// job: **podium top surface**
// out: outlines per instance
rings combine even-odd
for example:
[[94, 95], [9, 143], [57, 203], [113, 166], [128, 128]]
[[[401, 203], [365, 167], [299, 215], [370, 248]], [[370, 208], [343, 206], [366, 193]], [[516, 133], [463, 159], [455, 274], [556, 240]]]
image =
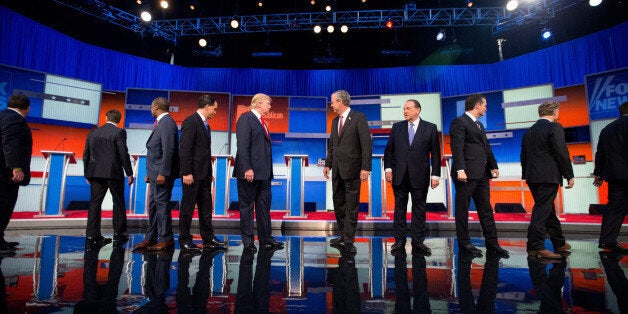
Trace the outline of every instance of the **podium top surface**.
[[286, 164], [287, 166], [289, 161], [289, 160], [293, 158], [302, 158], [304, 162], [304, 166], [309, 166], [308, 155], [298, 154], [288, 154], [284, 156]]
[[41, 150], [42, 155], [46, 158], [49, 158], [52, 154], [66, 155], [69, 159], [70, 164], [76, 164], [77, 162], [75, 157], [74, 152], [64, 151], [63, 151]]
[[131, 154], [131, 157], [135, 159], [136, 160], [140, 157], [144, 157], [147, 155], [144, 153], [142, 154]]

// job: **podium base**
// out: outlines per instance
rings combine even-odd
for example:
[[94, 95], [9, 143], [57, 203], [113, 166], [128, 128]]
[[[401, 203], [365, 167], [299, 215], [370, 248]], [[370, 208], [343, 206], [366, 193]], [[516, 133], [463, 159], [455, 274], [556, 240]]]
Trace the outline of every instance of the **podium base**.
[[455, 220], [455, 217], [453, 216], [445, 215], [441, 215], [441, 218], [449, 220]]
[[292, 219], [296, 218], [301, 219], [305, 219], [307, 218], [307, 214], [305, 214], [300, 216], [284, 215], [283, 218], [288, 218], [288, 219], [292, 218]]
[[227, 214], [229, 213], [221, 215], [213, 214], [212, 213], [212, 218], [229, 218], [233, 216], [232, 214]]
[[127, 214], [127, 219], [132, 218], [147, 218], [150, 216], [147, 214]]
[[365, 215], [365, 219], [372, 220], [388, 220], [389, 218], [390, 217], [386, 215], [382, 216], [371, 216], [367, 215], [366, 217]]
[[57, 214], [51, 215], [41, 214], [37, 214], [39, 215], [35, 215], [34, 218], [63, 218], [67, 215], [63, 214]]

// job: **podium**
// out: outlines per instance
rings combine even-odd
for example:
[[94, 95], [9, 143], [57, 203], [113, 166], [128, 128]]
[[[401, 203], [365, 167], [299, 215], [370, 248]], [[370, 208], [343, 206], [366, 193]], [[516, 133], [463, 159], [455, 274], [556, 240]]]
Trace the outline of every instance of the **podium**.
[[46, 159], [43, 175], [42, 186], [40, 197], [40, 201], [39, 216], [48, 217], [64, 217], [63, 211], [67, 171], [69, 164], [76, 164], [76, 160], [73, 152], [41, 150], [41, 152]]
[[148, 183], [145, 182], [146, 172], [146, 154], [133, 154], [132, 157], [135, 161], [134, 168], [135, 179], [130, 190], [129, 205], [130, 212], [134, 215], [140, 215], [145, 216], [147, 215], [148, 201]]
[[447, 154], [442, 157], [441, 166], [446, 166], [446, 173], [447, 177], [446, 184], [447, 210], [448, 214], [446, 216], [442, 214], [442, 218], [446, 218], [451, 220], [455, 219], [454, 215], [453, 206], [454, 203], [453, 198], [453, 182], [454, 178], [451, 177], [451, 163], [452, 155]]
[[287, 168], [287, 195], [286, 199], [287, 201], [286, 205], [287, 213], [283, 218], [305, 218], [307, 217], [304, 212], [304, 167], [308, 166], [308, 155], [284, 155]]
[[230, 155], [216, 155], [211, 157], [214, 166], [213, 168], [215, 181], [213, 182], [215, 191], [214, 192], [214, 208], [213, 217], [229, 217], [228, 210], [229, 206], [230, 180], [231, 176], [229, 172], [230, 167], [234, 165], [234, 158]]
[[373, 219], [387, 219], [385, 208], [387, 202], [386, 185], [384, 174], [384, 154], [374, 154], [372, 157], [372, 168], [371, 175], [368, 182], [369, 191], [368, 214], [366, 218]]

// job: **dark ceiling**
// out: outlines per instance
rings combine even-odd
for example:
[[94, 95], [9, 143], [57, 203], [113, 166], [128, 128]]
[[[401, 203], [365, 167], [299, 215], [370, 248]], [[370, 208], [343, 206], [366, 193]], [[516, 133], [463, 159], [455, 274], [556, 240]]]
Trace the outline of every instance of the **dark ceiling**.
[[[345, 34], [339, 32], [315, 34], [311, 31], [230, 34], [218, 34], [206, 36], [210, 45], [204, 49], [198, 47], [198, 37], [178, 37], [176, 44], [159, 38], [140, 35], [50, 0], [0, 0], [0, 4], [23, 15], [86, 43], [158, 61], [169, 62], [174, 52], [174, 64], [191, 67], [226, 67], [292, 69], [361, 68], [406, 66], [492, 63], [499, 61], [497, 38], [506, 38], [503, 49], [504, 59], [510, 58], [602, 30], [626, 21], [625, 4], [618, 0], [605, 0], [599, 7], [590, 7], [586, 1], [559, 12], [544, 25], [530, 24], [513, 27], [499, 34], [494, 34], [490, 26], [454, 27], [446, 28], [448, 38], [443, 43], [435, 41], [436, 27], [377, 29], [354, 29]], [[172, 6], [166, 11], [159, 8], [156, 0], [151, 0], [154, 20], [240, 15], [254, 15], [299, 12], [321, 12], [324, 0], [316, 0], [316, 5], [311, 5], [309, 0], [264, 0], [263, 8], [257, 7], [257, 0], [169, 0]], [[357, 10], [402, 9], [409, 1], [383, 0], [338, 0], [336, 10], [342, 11]], [[424, 1], [415, 2], [417, 8], [431, 8], [466, 7], [467, 0], [444, 1]], [[138, 14], [139, 6], [134, 0], [100, 0], [107, 4], [133, 14]], [[283, 52], [280, 58], [254, 58], [251, 53], [260, 50], [277, 50]], [[505, 5], [506, 0], [474, 0], [474, 7], [500, 7]], [[540, 31], [544, 27], [552, 28], [554, 34], [553, 39], [546, 41], [541, 40]], [[401, 50], [411, 52], [404, 56], [382, 54], [382, 50]], [[222, 50], [222, 57], [211, 56], [207, 52], [220, 46]], [[333, 62], [320, 63], [320, 57], [333, 56]], [[191, 1], [197, 4], [197, 9], [191, 12], [188, 6]], [[550, 0], [521, 0], [541, 2]]]

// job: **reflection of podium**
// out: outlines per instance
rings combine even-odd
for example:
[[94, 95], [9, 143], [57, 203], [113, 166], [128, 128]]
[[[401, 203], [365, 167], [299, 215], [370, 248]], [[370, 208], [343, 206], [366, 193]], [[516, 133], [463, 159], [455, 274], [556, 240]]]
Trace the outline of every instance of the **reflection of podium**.
[[291, 217], [292, 218], [298, 217], [299, 218], [306, 218], [304, 211], [304, 167], [308, 166], [308, 155], [284, 155], [287, 166], [288, 175], [287, 176], [287, 214], [285, 218]]
[[214, 179], [215, 177], [214, 186], [215, 190], [214, 195], [214, 210], [213, 217], [229, 217], [228, 211], [229, 205], [230, 181], [231, 175], [229, 175], [229, 170], [235, 161], [232, 155], [217, 155], [212, 157], [212, 161], [214, 164]]
[[446, 186], [447, 208], [448, 214], [442, 216], [442, 218], [455, 219], [454, 215], [453, 206], [454, 202], [453, 201], [453, 182], [454, 178], [451, 177], [451, 163], [452, 155], [447, 154], [442, 157], [441, 166], [446, 166], [446, 177], [447, 175]]
[[66, 177], [69, 164], [76, 164], [76, 160], [73, 152], [53, 151], [42, 150], [41, 152], [46, 159], [46, 163], [44, 168], [41, 193], [40, 198], [40, 204], [39, 215], [47, 217], [54, 216], [64, 216], [63, 213]]
[[148, 183], [145, 182], [146, 172], [146, 154], [133, 154], [132, 156], [135, 161], [134, 168], [135, 179], [131, 188], [130, 191], [129, 207], [130, 211], [133, 215], [147, 215], [148, 201]]
[[371, 175], [368, 182], [369, 189], [368, 218], [373, 219], [387, 219], [385, 208], [387, 199], [384, 172], [384, 164], [383, 159], [384, 155], [380, 154], [376, 154], [372, 156], [372, 168]]

